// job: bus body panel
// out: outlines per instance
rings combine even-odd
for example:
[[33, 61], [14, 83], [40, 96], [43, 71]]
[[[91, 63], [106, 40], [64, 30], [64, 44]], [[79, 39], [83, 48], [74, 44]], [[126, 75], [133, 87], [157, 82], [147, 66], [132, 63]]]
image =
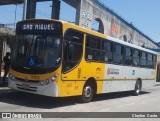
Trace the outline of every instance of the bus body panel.
[[[67, 84], [64, 83], [68, 83], [69, 86], [70, 85], [70, 92], [72, 92], [71, 96], [72, 95], [80, 95], [82, 94], [82, 90], [85, 83], [88, 79], [93, 78], [97, 81], [97, 94], [103, 93], [102, 92], [102, 83], [104, 82], [102, 82], [104, 78], [104, 69], [105, 65], [101, 63], [97, 64], [93, 62], [89, 62], [81, 61], [81, 63], [75, 68], [71, 71], [65, 74], [62, 74], [62, 84], [64, 89], [69, 87], [67, 85]], [[66, 91], [62, 91], [65, 93], [66, 93]], [[72, 84], [69, 84], [69, 82], [72, 83]], [[76, 86], [71, 86], [71, 85], [75, 85]]]
[[145, 88], [150, 87], [154, 85], [156, 80], [155, 77], [156, 71], [152, 69], [148, 69], [133, 67], [126, 66], [122, 66], [110, 64], [106, 64], [104, 77], [105, 79], [105, 81], [103, 83], [103, 89], [102, 93], [107, 93], [111, 92], [124, 91], [134, 90], [135, 86], [135, 84], [138, 78], [140, 78], [142, 81], [142, 88]]
[[155, 79], [155, 75], [156, 71], [154, 69], [140, 68], [128, 66], [123, 66], [110, 64], [106, 64], [105, 71], [105, 77], [103, 78], [110, 79], [119, 79], [117, 80], [121, 79], [120, 80], [126, 79], [124, 80], [138, 80], [136, 79], [141, 78], [143, 80], [147, 79], [149, 80], [153, 80]]
[[[80, 62], [76, 67], [69, 71], [70, 72], [64, 73], [62, 71], [62, 85], [63, 89], [62, 94], [64, 96], [68, 96], [68, 95], [72, 96], [77, 95], [82, 95], [82, 91], [85, 83], [89, 78], [94, 78], [97, 82], [97, 94], [101, 94], [102, 92], [102, 86], [103, 82], [102, 81], [104, 78], [104, 69], [105, 65], [101, 63], [98, 64], [93, 62], [88, 62], [84, 59], [85, 57], [85, 52], [86, 34], [84, 34], [84, 38], [83, 51], [82, 58]], [[71, 26], [69, 23], [63, 22], [62, 23], [66, 26], [63, 26], [63, 35], [69, 29], [73, 29], [81, 31], [83, 32], [84, 30], [85, 29], [87, 33], [92, 34], [92, 31], [81, 27], [78, 29], [76, 25]], [[96, 32], [97, 35], [102, 37], [105, 38], [106, 36]]]

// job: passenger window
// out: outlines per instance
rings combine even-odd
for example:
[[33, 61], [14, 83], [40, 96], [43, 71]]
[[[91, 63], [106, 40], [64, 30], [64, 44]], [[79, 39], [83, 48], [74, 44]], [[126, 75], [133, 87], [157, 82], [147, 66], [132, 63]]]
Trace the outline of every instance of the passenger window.
[[111, 52], [113, 47], [112, 48], [112, 43], [110, 41], [106, 40], [107, 41], [103, 40], [102, 45], [102, 50], [104, 50], [108, 52]]
[[133, 66], [140, 66], [140, 52], [138, 50], [134, 49], [133, 50], [133, 64], [132, 62]]
[[113, 49], [113, 43], [107, 40], [103, 40], [102, 45], [101, 59], [102, 62], [107, 62], [112, 63], [113, 61], [113, 51], [112, 53]]
[[101, 39], [90, 35], [87, 35], [86, 46], [86, 58], [85, 56], [86, 60], [95, 61], [100, 61], [100, 47]]
[[123, 46], [119, 44], [115, 44], [114, 47], [114, 63], [121, 64], [123, 64], [123, 59], [124, 47]]
[[125, 50], [124, 63], [126, 65], [132, 65], [132, 49], [128, 47], [126, 47]]
[[140, 63], [141, 67], [147, 67], [147, 60], [145, 59], [147, 59], [146, 55], [148, 55], [144, 52], [141, 52], [141, 54]]
[[64, 40], [64, 44], [63, 53], [64, 53], [63, 58], [63, 72], [66, 72], [70, 70], [76, 66], [80, 61], [82, 57], [83, 47], [83, 41], [84, 35], [80, 32], [78, 32], [74, 30], [68, 30], [65, 34]]
[[155, 69], [156, 68], [157, 56], [155, 55], [153, 55], [153, 68]]
[[153, 68], [153, 55], [148, 53], [147, 56], [147, 67], [149, 68]]

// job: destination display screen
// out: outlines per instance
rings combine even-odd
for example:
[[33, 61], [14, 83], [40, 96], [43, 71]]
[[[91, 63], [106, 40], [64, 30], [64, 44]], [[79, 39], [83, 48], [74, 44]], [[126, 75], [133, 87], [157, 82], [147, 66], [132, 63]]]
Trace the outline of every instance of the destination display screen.
[[40, 34], [44, 34], [42, 35], [46, 34], [61, 35], [62, 35], [62, 24], [59, 22], [52, 21], [48, 20], [28, 20], [26, 21], [22, 21], [17, 23], [16, 28], [16, 34], [30, 34], [34, 35], [35, 33], [35, 35]]

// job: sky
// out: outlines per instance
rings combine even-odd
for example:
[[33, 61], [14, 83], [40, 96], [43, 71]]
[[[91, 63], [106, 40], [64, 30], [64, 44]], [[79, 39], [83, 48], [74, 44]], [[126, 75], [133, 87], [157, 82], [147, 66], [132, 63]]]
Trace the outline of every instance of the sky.
[[[108, 7], [114, 11], [123, 18], [130, 23], [131, 23], [148, 36], [156, 42], [160, 42], [160, 0], [98, 0], [100, 1], [107, 5]], [[9, 5], [5, 6], [0, 6], [0, 23], [4, 24], [13, 23], [22, 20], [23, 10], [23, 5]], [[75, 22], [76, 10], [70, 6], [63, 2], [61, 2], [60, 19], [72, 22]], [[37, 6], [36, 18], [50, 18], [51, 14], [51, 7], [49, 7], [53, 4], [50, 2], [40, 2], [42, 3], [38, 3]]]

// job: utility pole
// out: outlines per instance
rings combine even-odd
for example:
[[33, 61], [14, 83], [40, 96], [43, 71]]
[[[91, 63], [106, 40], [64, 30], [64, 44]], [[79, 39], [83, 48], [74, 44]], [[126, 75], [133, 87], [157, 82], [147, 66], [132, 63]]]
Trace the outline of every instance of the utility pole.
[[24, 0], [24, 4], [23, 13], [23, 20], [30, 19], [31, 18], [35, 18], [36, 14], [36, 5], [37, 1], [35, 0]]
[[24, 0], [24, 1], [23, 14], [23, 20], [26, 20], [27, 8], [27, 0]]
[[2, 54], [3, 46], [3, 42], [0, 37], [0, 78], [1, 80], [1, 75], [2, 69], [1, 71], [2, 67]]
[[37, 0], [27, 0], [27, 6], [26, 19], [29, 19], [37, 17], [36, 16], [36, 6]]
[[51, 18], [54, 19], [55, 19], [59, 20], [60, 12], [60, 7], [61, 1], [59, 0], [53, 0], [52, 5], [52, 14]]

